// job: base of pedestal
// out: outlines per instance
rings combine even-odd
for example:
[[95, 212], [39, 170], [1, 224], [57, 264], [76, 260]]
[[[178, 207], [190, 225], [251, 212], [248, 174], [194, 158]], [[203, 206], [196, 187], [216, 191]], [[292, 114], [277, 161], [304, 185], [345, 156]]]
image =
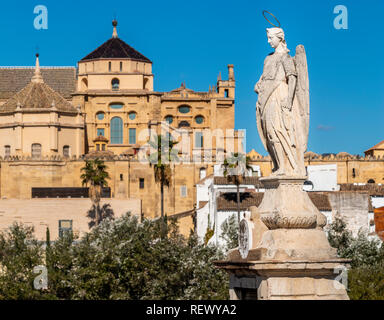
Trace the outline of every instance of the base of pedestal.
[[344, 265], [347, 261], [343, 259], [335, 259], [328, 261], [287, 261], [283, 262], [263, 261], [232, 262], [228, 261], [219, 261], [215, 263], [218, 268], [225, 269], [230, 275], [230, 300], [349, 300], [345, 286], [341, 282], [346, 281], [346, 274]]

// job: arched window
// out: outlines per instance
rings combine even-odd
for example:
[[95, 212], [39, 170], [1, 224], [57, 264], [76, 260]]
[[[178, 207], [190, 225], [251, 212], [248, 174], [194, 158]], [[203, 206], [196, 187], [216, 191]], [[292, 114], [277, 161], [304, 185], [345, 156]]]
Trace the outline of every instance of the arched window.
[[169, 124], [171, 124], [173, 121], [173, 116], [172, 115], [168, 115], [165, 117], [165, 121]]
[[41, 157], [41, 144], [35, 143], [33, 145], [32, 143], [31, 150], [31, 154], [33, 159], [36, 159]]
[[149, 79], [148, 78], [144, 78], [143, 83], [143, 88], [144, 90], [148, 89], [148, 83]]
[[179, 126], [179, 128], [184, 127], [190, 127], [190, 125], [188, 121], [181, 121], [179, 124], [178, 128]]
[[202, 124], [204, 121], [204, 117], [200, 115], [199, 115], [195, 117], [195, 122], [198, 124]]
[[122, 144], [123, 142], [123, 122], [121, 118], [119, 117], [115, 117], [111, 119], [110, 128], [111, 126], [110, 136], [111, 144]]
[[135, 120], [136, 118], [136, 113], [134, 112], [129, 112], [128, 116], [130, 120]]
[[81, 91], [86, 91], [88, 88], [88, 82], [86, 78], [83, 78], [81, 81]]
[[70, 147], [68, 145], [64, 145], [66, 146], [63, 146], [63, 156], [65, 157], [69, 157], [70, 155]]
[[97, 119], [99, 120], [103, 120], [105, 116], [106, 115], [102, 112], [100, 112], [96, 114]]
[[367, 183], [373, 183], [374, 185], [375, 181], [376, 180], [371, 179], [369, 179]]
[[111, 82], [112, 86], [112, 90], [119, 90], [119, 79], [115, 78], [114, 79], [113, 78]]

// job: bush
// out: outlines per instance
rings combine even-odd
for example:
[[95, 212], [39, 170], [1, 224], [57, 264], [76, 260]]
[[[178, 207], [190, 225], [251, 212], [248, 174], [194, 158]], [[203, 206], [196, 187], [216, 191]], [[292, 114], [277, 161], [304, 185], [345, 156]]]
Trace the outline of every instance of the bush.
[[351, 268], [348, 272], [348, 293], [350, 298], [354, 300], [372, 300], [384, 300], [384, 247], [382, 242], [377, 239], [368, 239], [368, 235], [360, 231], [357, 237], [353, 237], [350, 231], [346, 230], [346, 225], [341, 219], [336, 218], [335, 222], [330, 225], [328, 236], [330, 244], [337, 249], [338, 255], [342, 258], [351, 259]]
[[[47, 246], [45, 252], [32, 236], [32, 230], [18, 226], [19, 229], [11, 229], [12, 237], [0, 235], [0, 263], [5, 266], [0, 279], [0, 299], [34, 299], [38, 298], [53, 299], [228, 299], [228, 276], [225, 272], [214, 267], [212, 261], [224, 258], [222, 254], [216, 247], [201, 245], [192, 234], [187, 240], [179, 234], [175, 221], [169, 221], [168, 236], [161, 239], [162, 220], [138, 222], [137, 218], [128, 214], [116, 220], [106, 219], [79, 240], [74, 241], [71, 234], [67, 234], [62, 238]], [[48, 270], [48, 289], [44, 292], [33, 289], [33, 280], [36, 274], [30, 273], [34, 266], [45, 262]], [[28, 275], [19, 279], [16, 288], [14, 283], [15, 275], [21, 272]], [[28, 237], [30, 241], [26, 244], [23, 240]]]

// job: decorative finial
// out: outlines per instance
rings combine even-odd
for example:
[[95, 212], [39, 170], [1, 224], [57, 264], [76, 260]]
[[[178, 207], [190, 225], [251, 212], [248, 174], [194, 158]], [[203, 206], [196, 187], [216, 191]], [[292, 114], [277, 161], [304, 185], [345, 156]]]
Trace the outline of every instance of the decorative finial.
[[117, 24], [118, 24], [116, 19], [115, 18], [112, 22], [113, 28], [114, 26], [113, 31], [112, 38], [118, 38], [117, 30], [116, 26], [117, 28]]
[[33, 76], [31, 81], [37, 83], [43, 83], [43, 79], [41, 74], [39, 62], [39, 53], [36, 53], [36, 62], [34, 76]]
[[222, 80], [221, 76], [221, 72], [220, 71], [218, 76], [217, 81], [221, 81]]

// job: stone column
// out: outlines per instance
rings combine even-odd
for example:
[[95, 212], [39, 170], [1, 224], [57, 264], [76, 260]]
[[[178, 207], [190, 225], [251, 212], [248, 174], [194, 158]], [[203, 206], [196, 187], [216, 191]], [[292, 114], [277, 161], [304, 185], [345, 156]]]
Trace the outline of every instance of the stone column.
[[231, 277], [230, 288], [231, 299], [279, 300], [284, 299], [323, 300], [328, 299], [349, 300], [344, 284], [339, 283], [346, 280], [345, 265], [349, 260], [337, 258], [336, 249], [331, 247], [323, 229], [326, 222], [325, 216], [318, 211], [303, 188], [305, 177], [270, 177], [260, 179], [266, 189], [262, 202], [258, 208], [254, 207], [251, 215], [240, 222], [240, 239], [239, 248], [229, 251], [227, 260], [215, 262], [217, 266], [228, 271]]

